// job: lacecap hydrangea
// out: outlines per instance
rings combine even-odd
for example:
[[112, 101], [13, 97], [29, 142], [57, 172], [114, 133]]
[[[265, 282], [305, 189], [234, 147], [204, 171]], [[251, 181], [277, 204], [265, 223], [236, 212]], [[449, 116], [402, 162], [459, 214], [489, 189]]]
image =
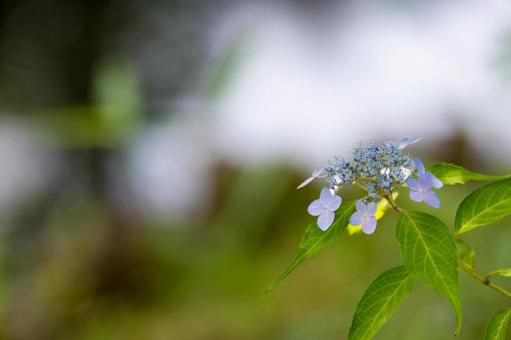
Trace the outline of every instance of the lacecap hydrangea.
[[371, 143], [361, 143], [352, 150], [352, 156], [350, 160], [340, 157], [328, 161], [321, 167], [314, 170], [311, 176], [298, 186], [298, 190], [316, 179], [324, 179], [328, 184], [321, 190], [320, 197], [309, 205], [308, 210], [309, 214], [318, 217], [317, 221], [318, 227], [325, 232], [333, 223], [336, 210], [342, 205], [342, 199], [338, 194], [345, 186], [356, 185], [363, 189], [368, 195], [356, 201], [356, 210], [350, 218], [350, 224], [361, 226], [364, 233], [371, 234], [375, 231], [377, 223], [375, 216], [378, 201], [385, 198], [394, 209], [399, 209], [393, 202], [392, 194], [399, 186], [406, 186], [410, 188], [409, 196], [412, 201], [424, 203], [435, 208], [440, 208], [440, 202], [433, 188], [439, 189], [443, 186], [442, 182], [431, 173], [426, 171], [424, 165], [421, 160], [408, 154], [403, 151], [406, 147], [421, 140], [406, 137], [396, 141], [390, 141], [383, 144]]

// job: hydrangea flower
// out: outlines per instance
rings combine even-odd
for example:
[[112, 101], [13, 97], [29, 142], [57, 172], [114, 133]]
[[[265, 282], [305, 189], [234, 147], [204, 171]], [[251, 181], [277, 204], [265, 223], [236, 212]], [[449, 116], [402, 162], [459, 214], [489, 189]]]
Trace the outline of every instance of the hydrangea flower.
[[418, 178], [427, 177], [431, 183], [433, 187], [438, 189], [443, 187], [443, 183], [435, 176], [430, 172], [425, 172], [425, 167], [422, 161], [417, 157], [414, 160], [415, 165], [417, 170], [417, 174]]
[[362, 231], [366, 234], [372, 234], [375, 230], [377, 223], [375, 215], [377, 210], [377, 204], [373, 202], [370, 202], [366, 204], [361, 200], [358, 200], [355, 202], [357, 211], [353, 213], [350, 219], [350, 224], [356, 226], [361, 225]]
[[412, 178], [408, 179], [407, 183], [411, 190], [409, 194], [411, 200], [418, 202], [423, 202], [430, 206], [434, 208], [440, 208], [440, 202], [435, 192], [432, 191], [432, 182], [430, 177], [426, 176], [423, 176], [418, 179]]
[[342, 202], [342, 198], [338, 195], [332, 194], [328, 188], [324, 187], [321, 191], [319, 199], [312, 202], [308, 207], [308, 213], [313, 216], [318, 216], [317, 222], [318, 226], [321, 230], [326, 231], [332, 224], [335, 216], [335, 212], [340, 206]]
[[[389, 207], [390, 209], [389, 201], [385, 199], [382, 199], [377, 202], [377, 207], [375, 215], [376, 220], [379, 221], [385, 214]], [[351, 223], [347, 225], [347, 230], [349, 234], [350, 235], [352, 235], [362, 232], [362, 226], [360, 225], [352, 225]], [[398, 192], [394, 193], [392, 199], [394, 199], [398, 196]]]
[[430, 172], [426, 172], [424, 165], [419, 158], [415, 158], [414, 163], [415, 163], [417, 175], [418, 179], [410, 178], [406, 181], [411, 190], [409, 194], [411, 199], [416, 202], [423, 202], [430, 206], [434, 208], [440, 208], [440, 201], [436, 193], [432, 191], [432, 188], [440, 188], [444, 185], [439, 179]]
[[323, 167], [313, 171], [312, 175], [297, 187], [302, 188], [317, 178], [324, 178], [328, 183], [328, 187], [323, 188], [319, 199], [311, 203], [308, 208], [308, 212], [314, 216], [318, 216], [318, 226], [323, 230], [327, 230], [333, 222], [335, 216], [334, 211], [338, 209], [342, 200], [337, 194], [343, 187], [354, 184], [366, 191], [366, 196], [357, 202], [357, 210], [350, 221], [351, 225], [361, 225], [364, 233], [369, 234], [373, 233], [376, 227], [376, 220], [374, 215], [376, 211], [376, 202], [385, 199], [394, 210], [400, 211], [399, 207], [394, 203], [393, 195], [398, 187], [408, 184], [411, 190], [409, 194], [412, 201], [423, 202], [433, 207], [440, 207], [440, 201], [432, 188], [441, 188], [444, 184], [431, 173], [426, 171], [423, 162], [418, 158], [414, 158], [402, 150], [408, 146], [418, 142], [423, 138], [414, 139], [410, 137], [405, 137], [395, 141], [388, 141], [382, 144], [372, 143], [360, 143], [352, 151], [352, 157], [348, 160], [341, 157], [337, 157], [325, 163]]
[[402, 184], [410, 175], [414, 166], [412, 157], [402, 152], [396, 142], [388, 142], [384, 145], [380, 145], [372, 143], [359, 145], [353, 151], [353, 162], [352, 166], [359, 183], [361, 182], [367, 187], [370, 197], [375, 200], [380, 198], [379, 192], [385, 195], [390, 194], [394, 188]]

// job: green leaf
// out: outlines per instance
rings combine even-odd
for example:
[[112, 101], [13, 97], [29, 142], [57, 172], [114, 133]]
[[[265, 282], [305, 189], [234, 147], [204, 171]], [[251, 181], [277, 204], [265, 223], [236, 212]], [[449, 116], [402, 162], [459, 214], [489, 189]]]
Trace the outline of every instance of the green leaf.
[[469, 244], [464, 241], [460, 239], [456, 239], [456, 244], [458, 252], [458, 263], [462, 266], [473, 271], [475, 270], [475, 259], [476, 255], [475, 251]]
[[511, 178], [498, 181], [479, 188], [474, 191], [464, 199], [458, 208], [456, 215], [455, 224], [456, 231], [460, 234], [468, 231], [480, 226], [489, 224], [503, 218], [511, 213]]
[[498, 276], [507, 277], [511, 277], [511, 268], [502, 268], [491, 272], [487, 274], [487, 278], [489, 278], [492, 276]]
[[439, 163], [429, 167], [429, 171], [431, 172], [446, 185], [463, 184], [471, 180], [479, 181], [492, 180], [497, 180], [509, 177], [509, 175], [487, 175], [474, 172], [467, 170], [460, 166], [454, 164], [448, 163]]
[[383, 273], [374, 280], [365, 292], [356, 309], [353, 319], [348, 338], [352, 340], [359, 339], [371, 339], [388, 320], [393, 314], [402, 301], [412, 290], [415, 279], [407, 270], [403, 265], [389, 270]]
[[270, 290], [287, 276], [300, 264], [304, 261], [313, 257], [332, 242], [336, 237], [343, 233], [349, 223], [350, 217], [354, 209], [354, 202], [347, 202], [342, 204], [341, 208], [336, 213], [336, 217], [333, 224], [328, 230], [323, 232], [315, 223], [308, 226], [303, 237], [297, 254], [291, 263], [279, 277], [274, 282], [267, 290]]
[[437, 291], [447, 298], [455, 311], [457, 323], [456, 334], [460, 332], [462, 321], [462, 313], [460, 304], [456, 246], [447, 226], [437, 218], [428, 214], [419, 212], [409, 211], [400, 214], [397, 225], [396, 235], [401, 247], [401, 255], [405, 265], [409, 271], [431, 286]]
[[485, 335], [485, 340], [505, 340], [508, 323], [511, 317], [511, 307], [500, 311], [493, 316], [490, 320], [486, 328]]

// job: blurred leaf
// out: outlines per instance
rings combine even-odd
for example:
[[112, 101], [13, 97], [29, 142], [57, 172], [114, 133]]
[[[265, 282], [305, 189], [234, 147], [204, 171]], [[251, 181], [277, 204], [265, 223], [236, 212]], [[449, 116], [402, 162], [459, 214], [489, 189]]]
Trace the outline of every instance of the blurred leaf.
[[446, 163], [438, 163], [429, 167], [429, 171], [431, 172], [446, 185], [464, 184], [469, 181], [472, 180], [478, 181], [495, 180], [503, 179], [510, 176], [508, 175], [487, 175], [474, 172], [467, 170], [460, 166], [454, 164]]
[[456, 239], [456, 243], [458, 254], [458, 262], [463, 264], [466, 267], [472, 270], [472, 272], [475, 268], [475, 259], [476, 255], [475, 251], [469, 244], [464, 241], [460, 239]]
[[208, 98], [213, 99], [220, 97], [230, 82], [236, 70], [242, 55], [246, 35], [242, 32], [230, 45], [225, 48], [223, 53], [212, 68], [213, 70], [206, 82], [205, 94]]
[[407, 270], [404, 266], [399, 266], [383, 273], [374, 280], [365, 292], [356, 309], [353, 319], [349, 334], [349, 339], [371, 339], [388, 320], [393, 314], [404, 298], [411, 292], [415, 279]]
[[465, 198], [460, 205], [456, 214], [455, 225], [456, 231], [460, 234], [468, 231], [480, 226], [489, 224], [507, 216], [511, 213], [511, 179], [507, 179], [495, 182], [477, 189]]
[[[222, 206], [216, 209], [218, 213], [217, 224], [222, 228], [225, 235], [238, 236], [242, 236], [248, 243], [253, 244], [255, 239], [259, 239], [266, 230], [260, 226], [266, 225], [270, 225], [272, 216], [282, 212], [278, 210], [283, 201], [288, 189], [292, 186], [293, 177], [291, 176], [287, 167], [281, 164], [270, 165], [272, 166], [249, 167], [243, 168], [237, 176], [228, 177], [232, 187], [225, 193], [226, 197], [225, 202]], [[237, 228], [235, 227], [243, 224], [243, 228]]]
[[138, 81], [133, 66], [124, 59], [113, 57], [103, 59], [96, 70], [94, 81], [94, 88], [95, 102], [103, 108], [115, 109], [116, 112], [105, 112], [104, 114], [107, 119], [112, 119], [112, 122], [122, 122], [128, 118], [128, 116], [133, 116], [137, 114], [141, 107], [140, 88], [139, 90]]
[[94, 101], [93, 105], [69, 107], [41, 112], [39, 124], [44, 127], [53, 135], [57, 136], [58, 142], [68, 147], [114, 146], [129, 140], [139, 121], [141, 107], [140, 93], [134, 71], [130, 64], [120, 59], [111, 58], [102, 62], [95, 71], [94, 86]]
[[489, 278], [492, 276], [498, 276], [507, 277], [511, 277], [511, 268], [500, 268], [502, 269], [498, 269], [487, 274], [487, 278]]
[[304, 261], [313, 257], [323, 249], [328, 246], [331, 242], [345, 230], [349, 222], [349, 219], [354, 209], [354, 202], [345, 202], [336, 213], [336, 218], [334, 222], [327, 231], [321, 231], [315, 223], [308, 226], [299, 247], [298, 253], [297, 254], [291, 263], [286, 269], [274, 282], [267, 290], [270, 290], [287, 276], [300, 264]]
[[485, 335], [485, 340], [505, 340], [508, 323], [511, 316], [511, 307], [500, 311], [493, 316], [490, 320], [486, 328]]
[[417, 276], [447, 298], [453, 307], [456, 314], [457, 324], [456, 334], [460, 333], [462, 322], [462, 314], [459, 297], [459, 284], [458, 279], [456, 247], [448, 228], [444, 223], [434, 216], [425, 213], [411, 211], [401, 213], [397, 225], [396, 235], [401, 245], [401, 255], [405, 265], [410, 272]]

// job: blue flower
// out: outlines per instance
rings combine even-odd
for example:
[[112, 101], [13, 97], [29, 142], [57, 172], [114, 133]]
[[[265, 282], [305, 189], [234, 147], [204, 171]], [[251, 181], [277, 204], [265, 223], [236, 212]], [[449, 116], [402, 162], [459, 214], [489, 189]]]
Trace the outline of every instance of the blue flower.
[[366, 234], [372, 234], [375, 230], [377, 223], [375, 215], [377, 208], [377, 204], [373, 202], [370, 202], [366, 204], [361, 200], [358, 200], [355, 202], [357, 211], [353, 213], [350, 219], [350, 224], [356, 226], [361, 225], [362, 231]]
[[328, 188], [324, 187], [321, 191], [320, 198], [312, 202], [308, 207], [308, 213], [313, 216], [319, 216], [317, 220], [318, 227], [325, 232], [332, 224], [335, 216], [335, 212], [340, 206], [342, 202], [342, 198], [339, 196], [331, 193], [331, 192]]
[[429, 181], [433, 187], [438, 189], [442, 187], [443, 187], [443, 183], [435, 176], [430, 172], [426, 172], [425, 169], [423, 162], [417, 157], [414, 160], [417, 172], [417, 175], [419, 179], [424, 177], [428, 178]]
[[434, 208], [440, 208], [440, 202], [435, 192], [432, 191], [433, 184], [430, 176], [424, 175], [418, 178], [420, 179], [410, 178], [408, 179], [407, 183], [411, 190], [409, 194], [411, 200], [418, 202], [423, 202], [430, 206]]

